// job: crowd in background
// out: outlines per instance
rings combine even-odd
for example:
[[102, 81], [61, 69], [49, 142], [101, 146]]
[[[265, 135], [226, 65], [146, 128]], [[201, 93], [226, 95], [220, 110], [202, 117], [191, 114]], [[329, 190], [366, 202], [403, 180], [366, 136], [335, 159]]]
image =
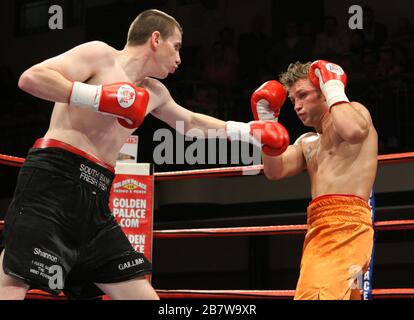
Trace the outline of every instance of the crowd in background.
[[[186, 46], [185, 41], [181, 52], [182, 64], [176, 74], [165, 81], [176, 101], [194, 111], [212, 115], [226, 120], [249, 121], [253, 119], [250, 113], [249, 103], [252, 92], [265, 81], [277, 78], [291, 62], [324, 59], [340, 64], [348, 75], [347, 95], [350, 99], [359, 101], [366, 105], [371, 113], [380, 138], [380, 153], [386, 153], [411, 151], [414, 146], [409, 134], [414, 127], [411, 106], [414, 97], [414, 27], [409, 19], [400, 18], [396, 31], [377, 21], [374, 10], [364, 7], [364, 28], [360, 30], [341, 29], [335, 16], [325, 16], [322, 30], [317, 30], [311, 21], [300, 21], [293, 19], [288, 19], [281, 36], [273, 38], [269, 35], [265, 21], [262, 16], [253, 16], [249, 32], [238, 35], [232, 26], [223, 27], [216, 36], [214, 42], [202, 47]], [[31, 97], [18, 89], [16, 80], [7, 64], [0, 67], [0, 87], [2, 99], [2, 106], [0, 113], [1, 153], [16, 152], [20, 143], [23, 149], [20, 155], [24, 155], [27, 150], [27, 139], [31, 140], [33, 135], [41, 136], [46, 131], [51, 110], [44, 107], [45, 102]], [[303, 127], [294, 114], [288, 100], [280, 118], [294, 138], [308, 129]]]

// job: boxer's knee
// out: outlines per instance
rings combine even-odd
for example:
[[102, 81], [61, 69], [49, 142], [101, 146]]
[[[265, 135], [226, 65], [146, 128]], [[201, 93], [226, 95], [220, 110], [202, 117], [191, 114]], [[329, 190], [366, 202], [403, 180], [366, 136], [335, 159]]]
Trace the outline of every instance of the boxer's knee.
[[117, 283], [94, 283], [113, 300], [160, 300], [156, 292], [152, 286], [145, 277], [141, 277]]
[[3, 265], [4, 249], [0, 256], [0, 300], [22, 300], [25, 298], [27, 290], [29, 289], [29, 285], [22, 281], [7, 275], [4, 271]]
[[0, 300], [24, 300], [27, 292], [27, 288], [18, 286], [0, 286]]

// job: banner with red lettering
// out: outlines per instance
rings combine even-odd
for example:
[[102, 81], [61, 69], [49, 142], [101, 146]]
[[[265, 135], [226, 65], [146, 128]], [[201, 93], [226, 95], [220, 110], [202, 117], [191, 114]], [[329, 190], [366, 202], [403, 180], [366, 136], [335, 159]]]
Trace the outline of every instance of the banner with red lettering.
[[137, 162], [138, 150], [138, 143], [139, 137], [135, 135], [130, 135], [132, 136], [129, 136], [126, 142], [125, 142], [118, 155], [117, 161], [120, 162], [135, 163]]
[[114, 216], [128, 238], [135, 250], [144, 254], [150, 262], [152, 259], [152, 242], [153, 220], [153, 200], [154, 178], [151, 164], [123, 163], [118, 162], [115, 169], [116, 175], [112, 186], [110, 198], [110, 208]]

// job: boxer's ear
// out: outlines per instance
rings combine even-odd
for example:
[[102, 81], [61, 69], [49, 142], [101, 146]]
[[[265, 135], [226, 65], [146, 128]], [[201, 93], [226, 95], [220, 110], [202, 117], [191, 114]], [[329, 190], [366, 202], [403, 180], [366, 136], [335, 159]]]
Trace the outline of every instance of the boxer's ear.
[[160, 42], [161, 36], [161, 35], [159, 31], [154, 31], [151, 36], [151, 40], [150, 41], [152, 50], [156, 50], [157, 49]]

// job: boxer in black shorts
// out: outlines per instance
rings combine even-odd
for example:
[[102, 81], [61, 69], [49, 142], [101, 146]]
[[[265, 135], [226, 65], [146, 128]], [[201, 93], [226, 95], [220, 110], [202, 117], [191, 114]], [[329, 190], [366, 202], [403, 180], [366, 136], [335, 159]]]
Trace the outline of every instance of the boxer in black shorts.
[[[90, 298], [104, 294], [93, 283], [109, 283], [123, 281], [150, 273], [151, 265], [143, 254], [135, 251], [112, 215], [108, 206], [110, 189], [114, 174], [113, 168], [90, 157], [86, 158], [82, 151], [64, 143], [53, 140], [39, 139], [29, 153], [19, 175], [13, 201], [6, 216], [6, 228], [4, 232], [4, 244], [7, 248], [3, 262], [5, 273], [23, 280], [32, 287], [56, 294], [62, 289], [69, 298]], [[55, 275], [63, 278], [56, 279]]]
[[[261, 130], [262, 142], [269, 148], [280, 148], [280, 143], [274, 142], [272, 138], [280, 132], [274, 128], [278, 123], [261, 121], [247, 124], [233, 121], [225, 122], [209, 116], [193, 112], [176, 103], [165, 86], [160, 80], [175, 72], [181, 62], [182, 28], [174, 18], [163, 12], [151, 9], [140, 13], [130, 26], [125, 47], [118, 50], [100, 41], [87, 42], [29, 68], [20, 76], [18, 84], [20, 89], [34, 96], [54, 103], [50, 124], [44, 138], [64, 143], [66, 148], [43, 148], [31, 150], [18, 182], [17, 190], [5, 223], [6, 232], [5, 247], [0, 256], [0, 299], [23, 299], [30, 285], [54, 292], [46, 272], [61, 268], [66, 292], [72, 291], [74, 296], [91, 296], [85, 293], [92, 282], [112, 299], [159, 299], [155, 290], [143, 275], [149, 272], [149, 265], [142, 255], [134, 253], [108, 211], [107, 203], [108, 189], [113, 175], [107, 165], [114, 167], [120, 151], [130, 135], [139, 127], [149, 113], [187, 136], [198, 137], [201, 130], [203, 137], [212, 138], [212, 131], [219, 138], [239, 139], [251, 143]], [[78, 150], [68, 152], [68, 145]], [[88, 155], [96, 160], [88, 162]]]

